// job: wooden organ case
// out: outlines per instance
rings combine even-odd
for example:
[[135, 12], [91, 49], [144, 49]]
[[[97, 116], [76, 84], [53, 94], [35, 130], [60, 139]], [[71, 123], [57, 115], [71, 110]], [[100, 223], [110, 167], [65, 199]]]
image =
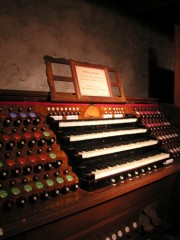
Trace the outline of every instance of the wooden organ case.
[[[176, 192], [180, 169], [179, 158], [180, 152], [179, 131], [177, 122], [170, 121], [167, 112], [167, 108], [160, 105], [154, 99], [126, 98], [118, 74], [115, 69], [62, 59], [56, 59], [46, 56], [45, 61], [47, 69], [48, 82], [51, 90], [50, 94], [39, 92], [5, 91], [1, 90], [0, 115], [0, 216], [0, 239], [26, 240], [35, 239], [91, 240], [142, 239], [159, 239], [168, 231], [178, 229], [179, 217], [178, 202], [179, 196]], [[72, 76], [58, 76], [53, 74], [52, 64], [62, 65], [70, 68]], [[57, 94], [56, 89], [58, 85], [62, 87], [61, 81], [67, 87]], [[114, 75], [116, 80], [111, 80]]]

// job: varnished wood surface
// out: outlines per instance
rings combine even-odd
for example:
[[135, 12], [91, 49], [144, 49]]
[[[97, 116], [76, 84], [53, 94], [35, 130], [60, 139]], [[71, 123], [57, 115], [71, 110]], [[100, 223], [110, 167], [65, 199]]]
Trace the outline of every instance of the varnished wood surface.
[[[47, 102], [45, 101], [50, 101], [50, 92], [38, 91], [17, 90], [0, 89], [0, 100], [3, 101], [42, 101]], [[133, 96], [125, 96], [127, 100], [128, 103], [154, 103], [158, 102], [158, 99], [154, 98], [141, 98]], [[61, 102], [60, 100], [59, 102]]]
[[[51, 223], [58, 220], [71, 219], [71, 216], [75, 216], [79, 214], [83, 211], [88, 212], [90, 210], [94, 212], [93, 208], [95, 209], [99, 204], [103, 204], [109, 201], [113, 201], [117, 198], [127, 194], [150, 184], [156, 182], [169, 176], [175, 176], [180, 170], [180, 164], [176, 163], [165, 167], [155, 172], [149, 173], [143, 176], [130, 180], [125, 181], [124, 183], [120, 183], [115, 186], [111, 186], [107, 187], [91, 192], [87, 192], [80, 189], [75, 192], [71, 192], [65, 195], [62, 195], [57, 198], [51, 199], [37, 203], [33, 205], [27, 206], [21, 209], [13, 209], [12, 211], [3, 213], [1, 211], [0, 224], [1, 230], [3, 234], [0, 239], [5, 239], [8, 237], [25, 232], [25, 231], [34, 229], [43, 225]], [[66, 225], [68, 223], [65, 221]]]
[[50, 93], [48, 92], [34, 91], [18, 90], [14, 90], [0, 89], [0, 100], [5, 101], [49, 101], [50, 99]]
[[[97, 235], [107, 229], [109, 226], [122, 219], [122, 223], [125, 218], [138, 215], [144, 205], [151, 202], [162, 198], [166, 200], [166, 196], [170, 193], [177, 177], [179, 176], [180, 164], [176, 163], [158, 170], [157, 172], [148, 173], [137, 178], [120, 183], [114, 186], [105, 187], [92, 192], [87, 192], [80, 189], [75, 192], [71, 192], [65, 195], [61, 195], [56, 198], [52, 198], [46, 201], [40, 201], [36, 204], [27, 206], [23, 208], [15, 208], [11, 211], [7, 212], [0, 212], [0, 239], [23, 240], [37, 239], [50, 240], [62, 239], [65, 240], [76, 239], [81, 240], [86, 239], [93, 240], [102, 238], [96, 238]], [[49, 93], [37, 92], [0, 90], [0, 100], [25, 101], [48, 101], [49, 97]], [[148, 99], [128, 97], [128, 103], [143, 103], [156, 102], [156, 100]]]

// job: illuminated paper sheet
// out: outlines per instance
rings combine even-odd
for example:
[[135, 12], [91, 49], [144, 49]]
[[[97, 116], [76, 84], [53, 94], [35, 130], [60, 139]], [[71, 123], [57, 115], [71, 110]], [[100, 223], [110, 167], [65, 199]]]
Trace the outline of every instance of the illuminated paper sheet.
[[76, 70], [79, 87], [81, 95], [89, 96], [93, 96], [110, 97], [110, 94], [107, 80], [105, 71], [104, 69], [100, 69], [88, 67], [80, 66], [76, 66]]

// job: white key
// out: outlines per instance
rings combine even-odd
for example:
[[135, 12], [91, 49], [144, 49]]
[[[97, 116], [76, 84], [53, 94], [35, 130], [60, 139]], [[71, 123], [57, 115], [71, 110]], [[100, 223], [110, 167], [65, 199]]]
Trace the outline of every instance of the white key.
[[137, 122], [137, 118], [127, 118], [125, 119], [107, 119], [97, 120], [77, 121], [65, 121], [59, 122], [59, 127], [71, 127], [76, 126], [74, 127], [81, 126], [91, 126], [100, 125], [113, 124], [130, 123]]
[[83, 151], [78, 153], [82, 155], [82, 158], [87, 158], [99, 156], [113, 153], [118, 152], [129, 150], [133, 149], [140, 148], [148, 146], [157, 144], [159, 142], [156, 140], [146, 140], [148, 141], [133, 143], [125, 145], [116, 146], [103, 149], [99, 149], [88, 151]]
[[143, 133], [147, 132], [147, 129], [141, 128], [135, 128], [137, 129], [133, 129], [123, 130], [113, 131], [97, 133], [91, 133], [79, 135], [71, 135], [70, 138], [70, 142], [80, 141], [94, 139], [102, 138], [107, 137], [112, 137], [116, 136], [125, 135], [134, 134]]
[[130, 162], [111, 167], [107, 167], [107, 169], [97, 170], [91, 173], [95, 175], [95, 179], [98, 179], [109, 176], [119, 173], [120, 173], [137, 168], [150, 164], [154, 163], [161, 160], [168, 158], [171, 155], [168, 153], [161, 153], [154, 156], [146, 157], [148, 158], [143, 158], [143, 159]]

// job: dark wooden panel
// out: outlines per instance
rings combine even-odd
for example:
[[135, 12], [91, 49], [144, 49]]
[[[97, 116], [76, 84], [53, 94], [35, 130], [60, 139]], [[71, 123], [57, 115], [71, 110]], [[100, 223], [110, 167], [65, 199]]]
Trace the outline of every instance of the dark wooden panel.
[[16, 90], [5, 90], [0, 89], [0, 100], [5, 101], [48, 101], [50, 100], [50, 96], [49, 92], [32, 91]]
[[71, 235], [76, 236], [76, 234], [89, 234], [89, 231], [98, 231], [98, 227], [129, 215], [132, 212], [139, 213], [146, 204], [161, 198], [171, 192], [171, 189], [177, 176], [176, 174], [180, 169], [180, 165], [171, 165], [154, 173], [150, 173], [137, 179], [127, 181], [123, 184], [119, 184], [114, 187], [111, 186], [91, 192], [87, 192], [80, 190], [74, 193], [70, 193], [62, 196], [56, 199], [53, 199], [49, 202], [42, 202], [31, 206], [31, 207], [23, 209], [18, 209], [15, 211], [3, 214], [1, 220], [1, 226], [3, 226], [4, 235], [5, 239], [10, 236], [14, 237], [15, 235], [27, 231], [26, 237], [27, 239], [34, 234], [37, 236], [45, 232], [45, 238], [50, 233], [54, 233], [56, 238], [58, 234], [64, 234], [64, 238]]
[[[168, 199], [171, 195], [173, 186], [176, 180], [177, 175], [175, 174], [158, 181], [112, 199], [98, 204], [93, 207], [88, 208], [66, 217], [57, 220], [26, 232], [25, 234], [20, 235], [18, 239], [30, 240], [34, 238], [39, 239], [47, 240], [49, 239], [53, 240], [60, 239], [73, 239], [87, 239], [92, 240], [96, 236], [104, 236], [111, 232], [111, 229], [113, 225], [112, 223], [119, 223], [119, 226], [125, 224], [138, 218], [144, 207], [144, 206], [153, 202], [157, 202], [159, 208], [159, 212], [163, 213], [162, 218], [165, 218], [167, 214], [165, 216], [165, 207], [161, 203], [164, 199]], [[94, 198], [98, 198], [98, 193], [94, 193]], [[83, 200], [88, 202], [87, 198]], [[105, 191], [106, 195], [108, 193]]]

